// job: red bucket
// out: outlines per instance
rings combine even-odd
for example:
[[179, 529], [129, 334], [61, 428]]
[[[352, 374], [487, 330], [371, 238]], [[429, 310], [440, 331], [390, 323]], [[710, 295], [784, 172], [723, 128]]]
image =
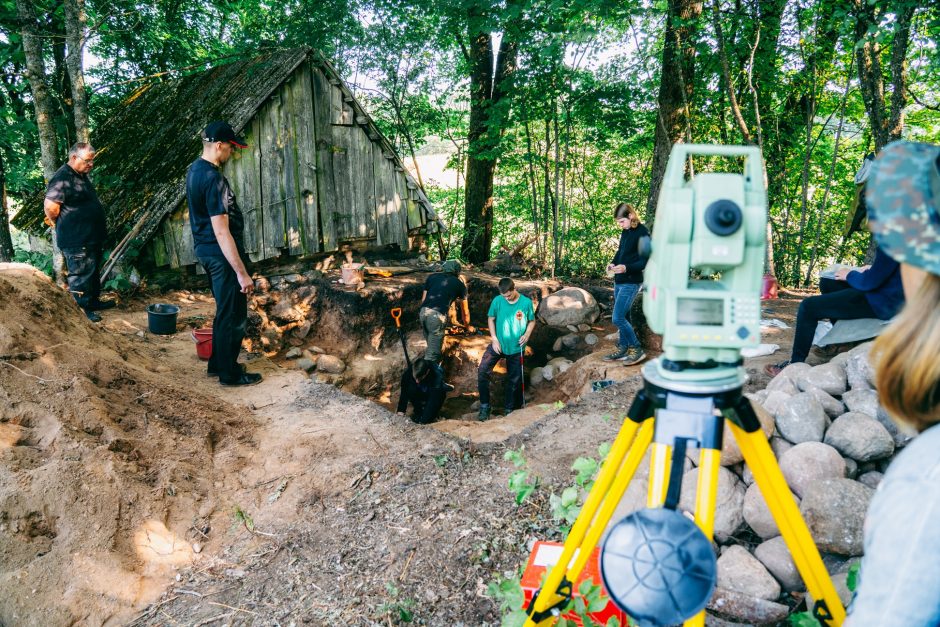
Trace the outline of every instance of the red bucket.
[[199, 358], [200, 359], [205, 361], [210, 359], [212, 352], [212, 340], [213, 328], [208, 328], [204, 329], [192, 329], [192, 338], [196, 345], [196, 351]]

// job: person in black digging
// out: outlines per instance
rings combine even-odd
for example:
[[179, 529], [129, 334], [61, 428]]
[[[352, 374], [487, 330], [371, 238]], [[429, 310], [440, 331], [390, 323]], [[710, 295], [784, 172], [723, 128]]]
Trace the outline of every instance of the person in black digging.
[[463, 324], [471, 331], [468, 298], [468, 291], [466, 285], [460, 278], [461, 268], [459, 261], [451, 259], [443, 262], [440, 272], [432, 274], [426, 279], [419, 311], [419, 320], [427, 345], [425, 358], [432, 363], [439, 383], [443, 384], [447, 391], [453, 390], [452, 386], [443, 383], [444, 372], [441, 366], [443, 345], [447, 326], [447, 319], [451, 305], [456, 300], [461, 302], [460, 308]]
[[244, 218], [227, 180], [220, 172], [220, 166], [229, 160], [235, 148], [246, 148], [244, 141], [227, 122], [212, 122], [202, 132], [203, 154], [189, 166], [186, 179], [186, 191], [196, 256], [210, 278], [211, 291], [216, 302], [216, 312], [213, 325], [212, 351], [207, 370], [208, 376], [218, 376], [221, 384], [228, 386], [252, 385], [261, 382], [261, 374], [247, 372], [237, 361], [247, 322], [247, 295], [253, 291], [254, 283], [246, 268], [247, 255], [244, 251]]
[[404, 415], [410, 402], [414, 409], [412, 420], [419, 424], [428, 424], [436, 420], [445, 396], [445, 389], [439, 385], [434, 385], [434, 364], [429, 360], [422, 358], [415, 361], [410, 370], [406, 369], [401, 378], [400, 395], [396, 411], [400, 415]]
[[59, 169], [50, 180], [47, 187], [44, 202], [45, 222], [55, 228], [57, 243], [66, 261], [68, 289], [91, 322], [98, 322], [102, 318], [96, 311], [114, 307], [114, 301], [100, 301], [101, 286], [99, 273], [102, 260], [102, 247], [107, 236], [104, 210], [88, 175], [94, 165], [95, 149], [88, 143], [78, 142], [69, 151], [68, 162]]

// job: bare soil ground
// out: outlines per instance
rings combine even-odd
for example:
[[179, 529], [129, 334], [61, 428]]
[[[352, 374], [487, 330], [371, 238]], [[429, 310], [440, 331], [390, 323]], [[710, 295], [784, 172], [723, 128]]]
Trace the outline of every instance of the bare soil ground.
[[[546, 402], [554, 394], [548, 389], [524, 410], [483, 423], [448, 419], [425, 428], [390, 412], [388, 408], [258, 357], [248, 367], [266, 375], [261, 385], [231, 391], [206, 376], [187, 331], [164, 337], [148, 334], [142, 302], [105, 312], [102, 325], [88, 323], [68, 295], [30, 269], [0, 266], [0, 590], [0, 625], [389, 625], [410, 614], [415, 625], [496, 625], [500, 611], [483, 592], [495, 577], [518, 572], [534, 539], [559, 539], [559, 526], [548, 517], [547, 496], [572, 483], [570, 466], [578, 456], [595, 456], [599, 443], [612, 440], [640, 382], [638, 367], [611, 366], [599, 358], [613, 346], [604, 341], [554, 383], [561, 408]], [[529, 470], [540, 478], [541, 488], [520, 507], [505, 486], [513, 469], [502, 453], [523, 447]], [[182, 306], [181, 328], [212, 318], [213, 302], [203, 294], [173, 292], [159, 298]], [[787, 357], [792, 329], [764, 339], [782, 345], [782, 353], [748, 363], [756, 388], [763, 387], [762, 366]], [[791, 325], [798, 300], [779, 300], [765, 306]], [[581, 395], [585, 383], [602, 377], [621, 381], [599, 392]]]

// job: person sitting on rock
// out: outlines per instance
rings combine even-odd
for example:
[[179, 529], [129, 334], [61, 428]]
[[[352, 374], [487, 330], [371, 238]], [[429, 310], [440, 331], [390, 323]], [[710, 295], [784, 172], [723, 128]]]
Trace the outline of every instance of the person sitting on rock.
[[461, 267], [457, 260], [448, 260], [443, 263], [441, 272], [431, 274], [426, 280], [422, 297], [422, 303], [419, 310], [419, 320], [427, 346], [425, 358], [432, 363], [439, 382], [443, 382], [444, 371], [441, 367], [443, 343], [447, 326], [447, 317], [452, 303], [456, 300], [460, 300], [463, 324], [469, 327], [470, 323], [469, 307], [467, 301], [468, 290], [464, 282], [460, 277]]
[[396, 412], [400, 415], [406, 415], [408, 404], [412, 404], [414, 411], [411, 419], [418, 424], [426, 424], [434, 422], [437, 418], [444, 400], [446, 392], [441, 385], [434, 385], [434, 363], [424, 358], [420, 358], [413, 363], [411, 369], [406, 369], [402, 376], [400, 384], [400, 394]]
[[805, 362], [810, 350], [817, 325], [821, 319], [846, 320], [869, 318], [891, 319], [905, 302], [898, 263], [878, 247], [873, 264], [867, 269], [851, 270], [843, 269], [836, 272], [836, 280], [847, 282], [847, 287], [804, 299], [799, 305], [793, 346], [790, 360], [765, 366], [765, 372], [773, 378], [785, 367], [791, 363]]
[[480, 405], [478, 418], [482, 421], [490, 418], [490, 374], [500, 360], [505, 358], [507, 374], [504, 405], [506, 415], [519, 406], [522, 400], [523, 352], [535, 326], [535, 316], [533, 302], [515, 289], [514, 281], [510, 278], [501, 278], [498, 284], [500, 294], [493, 299], [488, 311], [488, 325], [492, 340], [485, 351], [478, 369], [478, 384]]
[[864, 553], [855, 597], [848, 609], [847, 626], [915, 627], [940, 625], [940, 587], [932, 583], [940, 572], [940, 531], [935, 527], [940, 511], [940, 362], [937, 351], [940, 346], [940, 146], [899, 141], [887, 146], [875, 160], [867, 191], [870, 230], [885, 253], [901, 263], [900, 274], [908, 304], [873, 345], [872, 354], [876, 356], [876, 385], [880, 402], [894, 420], [919, 433], [891, 463], [869, 505], [864, 527]]
[[649, 237], [649, 232], [640, 221], [637, 213], [633, 206], [627, 203], [620, 203], [615, 210], [615, 220], [621, 231], [618, 250], [611, 263], [607, 267], [608, 275], [614, 277], [614, 303], [612, 321], [619, 331], [618, 349], [603, 358], [608, 361], [622, 361], [626, 366], [642, 362], [646, 357], [629, 319], [631, 308], [642, 287], [643, 279], [643, 271], [649, 259], [639, 253], [639, 245], [642, 238]]

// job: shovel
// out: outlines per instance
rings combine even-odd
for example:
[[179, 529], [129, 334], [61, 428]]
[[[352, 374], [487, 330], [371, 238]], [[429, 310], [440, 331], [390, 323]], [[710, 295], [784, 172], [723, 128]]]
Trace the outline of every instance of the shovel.
[[403, 330], [402, 330], [400, 321], [402, 314], [402, 308], [394, 308], [389, 311], [395, 322], [397, 331], [401, 341], [408, 369], [411, 371], [412, 367], [410, 359], [408, 354], [406, 342]]

